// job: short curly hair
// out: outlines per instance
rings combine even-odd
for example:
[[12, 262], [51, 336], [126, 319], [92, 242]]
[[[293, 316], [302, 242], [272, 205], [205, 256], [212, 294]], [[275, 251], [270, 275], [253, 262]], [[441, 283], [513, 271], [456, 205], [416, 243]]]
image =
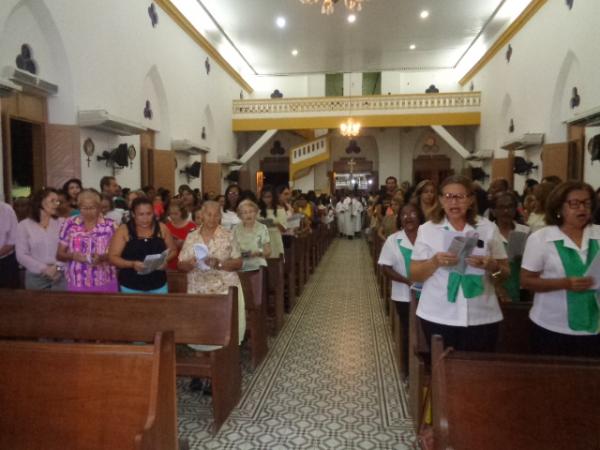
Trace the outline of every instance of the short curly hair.
[[[563, 205], [571, 192], [580, 190], [589, 192], [591, 203], [591, 212], [595, 211], [597, 201], [595, 193], [592, 187], [586, 183], [578, 181], [567, 181], [556, 186], [550, 193], [546, 201], [545, 216], [546, 225], [553, 225], [562, 226], [564, 221], [562, 214], [560, 214]], [[590, 224], [594, 216], [590, 215]]]

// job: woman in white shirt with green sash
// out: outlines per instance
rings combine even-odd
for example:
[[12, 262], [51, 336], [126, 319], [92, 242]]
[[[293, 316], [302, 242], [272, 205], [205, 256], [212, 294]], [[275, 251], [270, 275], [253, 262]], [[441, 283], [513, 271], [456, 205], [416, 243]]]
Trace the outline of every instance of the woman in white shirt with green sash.
[[387, 238], [382, 248], [378, 261], [387, 277], [392, 281], [391, 297], [396, 307], [400, 322], [402, 335], [402, 375], [406, 379], [408, 375], [408, 354], [410, 289], [412, 282], [409, 277], [413, 246], [416, 240], [418, 228], [424, 221], [424, 216], [421, 210], [417, 205], [409, 203], [400, 210], [397, 217], [397, 227], [400, 231], [395, 232]]
[[530, 318], [533, 322], [532, 345], [534, 351], [538, 353], [557, 355], [600, 357], [600, 309], [597, 286], [592, 277], [584, 277], [587, 269], [600, 252], [600, 226], [591, 224], [592, 212], [597, 204], [593, 189], [586, 183], [572, 181], [562, 183], [553, 190], [547, 200], [545, 220], [548, 226], [532, 234], [528, 240], [522, 261], [521, 282], [523, 287], [535, 292], [534, 304], [530, 312]]
[[[459, 350], [476, 351], [495, 351], [499, 323], [503, 318], [492, 281], [506, 279], [509, 273], [507, 256], [496, 225], [486, 219], [477, 216], [472, 181], [464, 176], [450, 176], [440, 186], [440, 200], [442, 208], [434, 213], [431, 220], [420, 227], [412, 256], [411, 271], [411, 280], [423, 284], [417, 312], [428, 342], [435, 333], [443, 336], [445, 345]], [[477, 238], [477, 246], [466, 260], [465, 270], [456, 270], [459, 260], [455, 254], [447, 251], [453, 236]]]

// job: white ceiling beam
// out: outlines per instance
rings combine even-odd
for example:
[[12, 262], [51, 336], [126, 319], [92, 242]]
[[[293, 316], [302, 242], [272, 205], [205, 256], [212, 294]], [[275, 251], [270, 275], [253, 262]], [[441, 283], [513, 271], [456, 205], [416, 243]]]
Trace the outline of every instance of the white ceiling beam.
[[245, 152], [239, 160], [241, 162], [244, 164], [248, 162], [266, 143], [267, 141], [277, 133], [278, 129], [272, 129], [265, 131], [261, 137]]
[[441, 138], [445, 140], [448, 145], [456, 151], [461, 157], [465, 159], [472, 154], [459, 142], [446, 130], [444, 126], [438, 125], [431, 125], [431, 127]]

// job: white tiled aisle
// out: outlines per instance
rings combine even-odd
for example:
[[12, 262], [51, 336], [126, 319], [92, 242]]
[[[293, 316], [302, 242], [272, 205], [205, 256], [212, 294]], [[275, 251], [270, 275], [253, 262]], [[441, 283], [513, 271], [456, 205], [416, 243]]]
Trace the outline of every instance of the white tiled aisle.
[[362, 240], [337, 240], [333, 243], [305, 288], [301, 297], [277, 339], [270, 342], [270, 351], [264, 363], [252, 373], [245, 363], [242, 401], [216, 436], [209, 435], [210, 407], [208, 399], [187, 389], [188, 379], [179, 380], [178, 393], [180, 433], [190, 441], [192, 449], [414, 449], [415, 437], [407, 413], [406, 394], [402, 388], [394, 360], [389, 325], [378, 295], [367, 244]]

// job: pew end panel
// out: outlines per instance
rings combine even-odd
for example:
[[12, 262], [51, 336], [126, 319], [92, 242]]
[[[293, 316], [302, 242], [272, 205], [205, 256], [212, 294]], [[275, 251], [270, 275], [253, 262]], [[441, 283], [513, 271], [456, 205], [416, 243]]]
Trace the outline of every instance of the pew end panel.
[[104, 449], [177, 450], [177, 416], [174, 371], [174, 341], [172, 332], [158, 333], [154, 345], [129, 345], [50, 343], [13, 341], [0, 341], [0, 402], [4, 409], [0, 416], [0, 448], [15, 450]]
[[280, 257], [267, 259], [268, 269], [267, 278], [269, 289], [269, 305], [272, 305], [274, 317], [273, 335], [277, 335], [282, 328], [284, 323], [285, 317], [284, 291], [285, 273], [284, 258], [281, 255]]
[[246, 318], [247, 326], [250, 336], [251, 358], [252, 367], [255, 368], [264, 360], [268, 351], [267, 336], [266, 291], [266, 274], [265, 269], [261, 267], [259, 270], [238, 272], [245, 299], [247, 316]]

